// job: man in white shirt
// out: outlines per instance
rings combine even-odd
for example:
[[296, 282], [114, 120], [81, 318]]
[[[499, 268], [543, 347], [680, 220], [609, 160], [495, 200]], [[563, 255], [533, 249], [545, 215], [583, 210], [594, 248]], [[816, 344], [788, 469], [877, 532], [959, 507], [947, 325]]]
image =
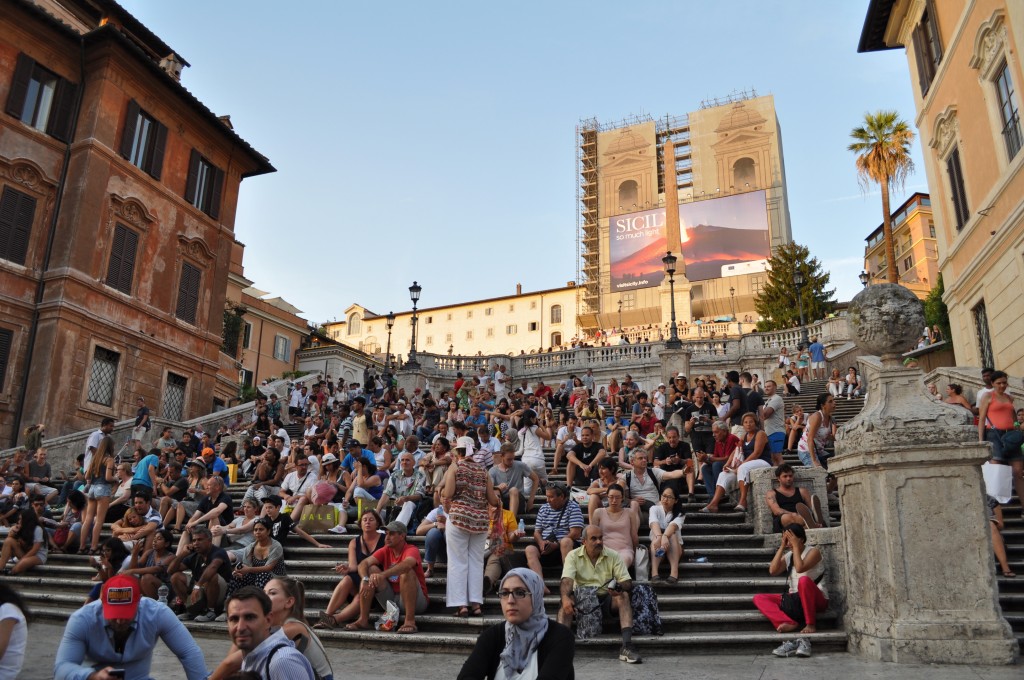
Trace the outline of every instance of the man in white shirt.
[[981, 376], [985, 386], [977, 391], [975, 407], [980, 407], [980, 404], [984, 396], [994, 391], [994, 388], [992, 380], [992, 374], [994, 373], [994, 369], [989, 367], [982, 368]]
[[412, 414], [406, 407], [406, 402], [403, 400], [399, 400], [396, 405], [396, 411], [385, 418], [387, 422], [394, 425], [399, 436], [404, 438], [412, 434], [414, 424]]
[[556, 445], [554, 461], [552, 470], [549, 472], [549, 476], [557, 474], [559, 465], [565, 450], [571, 450], [579, 440], [581, 435], [581, 429], [578, 425], [577, 415], [569, 414], [566, 425], [561, 426], [556, 434]]
[[310, 461], [302, 456], [299, 456], [296, 461], [294, 470], [286, 475], [278, 494], [283, 499], [285, 504], [293, 506], [291, 515], [293, 522], [298, 522], [303, 508], [308, 501], [306, 492], [314, 487], [318, 480], [317, 474], [310, 469]]
[[507, 397], [507, 392], [505, 366], [499, 364], [494, 374], [494, 388], [496, 397], [498, 400]]
[[93, 453], [97, 450], [100, 443], [104, 437], [110, 435], [114, 428], [115, 423], [115, 419], [110, 417], [102, 418], [100, 428], [88, 436], [84, 454], [85, 456], [83, 466], [85, 470], [89, 469]]
[[312, 418], [307, 417], [304, 422], [304, 426], [305, 428], [303, 434], [305, 443], [312, 443], [316, 442], [318, 429]]

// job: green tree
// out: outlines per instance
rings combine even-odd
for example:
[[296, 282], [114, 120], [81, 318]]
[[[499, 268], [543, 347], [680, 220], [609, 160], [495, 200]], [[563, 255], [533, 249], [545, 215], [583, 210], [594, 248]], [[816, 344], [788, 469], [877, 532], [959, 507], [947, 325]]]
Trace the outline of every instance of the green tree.
[[871, 183], [878, 183], [881, 189], [883, 217], [883, 229], [887, 267], [886, 279], [891, 283], [899, 283], [892, 233], [889, 190], [891, 186], [903, 188], [908, 175], [913, 171], [914, 165], [910, 156], [910, 149], [914, 134], [906, 122], [900, 119], [898, 112], [879, 110], [873, 114], [865, 113], [864, 124], [851, 130], [853, 141], [847, 149], [857, 155], [856, 164], [859, 181], [863, 190], [867, 190]]
[[755, 299], [755, 309], [763, 319], [756, 324], [759, 331], [781, 330], [798, 326], [800, 321], [799, 303], [793, 275], [798, 271], [804, 276], [804, 284], [800, 289], [800, 298], [807, 323], [823, 318], [834, 309], [834, 289], [827, 289], [831, 275], [824, 271], [819, 261], [811, 256], [807, 247], [796, 243], [791, 243], [778, 247], [769, 262], [768, 280]]
[[943, 275], [939, 274], [937, 283], [924, 301], [924, 308], [927, 325], [931, 326], [938, 325], [946, 341], [951, 341], [951, 334], [949, 320], [948, 310], [946, 305], [942, 298], [944, 291]]

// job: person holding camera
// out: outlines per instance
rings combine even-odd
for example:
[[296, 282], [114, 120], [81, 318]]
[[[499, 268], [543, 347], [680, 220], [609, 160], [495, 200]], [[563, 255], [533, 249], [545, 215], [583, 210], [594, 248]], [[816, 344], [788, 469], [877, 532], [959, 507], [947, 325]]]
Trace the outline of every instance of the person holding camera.
[[150, 678], [153, 653], [159, 638], [180, 661], [186, 680], [203, 680], [208, 674], [202, 651], [189, 632], [174, 616], [170, 609], [153, 599], [142, 597], [138, 579], [130, 575], [116, 575], [103, 584], [100, 598], [76, 611], [70, 617], [57, 650], [54, 666], [54, 680], [111, 680], [117, 678]]
[[576, 601], [576, 589], [582, 587], [596, 588], [598, 605], [606, 619], [614, 613], [618, 613], [623, 644], [619, 652], [619, 659], [630, 664], [641, 663], [641, 658], [631, 641], [633, 616], [630, 598], [633, 582], [625, 564], [618, 553], [604, 546], [602, 528], [590, 524], [586, 529], [583, 545], [569, 552], [565, 559], [560, 586], [561, 605], [557, 617], [557, 622], [570, 628], [577, 614]]
[[[537, 414], [531, 409], [519, 409], [512, 415], [518, 419], [518, 433], [522, 451], [521, 460], [529, 466], [537, 475], [542, 484], [547, 484], [548, 474], [542, 444], [542, 440], [552, 439], [552, 433], [549, 428], [539, 425], [537, 421]], [[528, 496], [532, 490], [532, 477], [531, 484], [524, 490]]]
[[[808, 545], [805, 528], [798, 524], [785, 525], [780, 544], [769, 566], [769, 572], [773, 577], [788, 574], [786, 591], [782, 594], [761, 593], [754, 596], [753, 603], [779, 633], [795, 632], [803, 623], [802, 634], [816, 633], [817, 614], [828, 609], [828, 594], [823, 557], [819, 549]], [[804, 638], [787, 642], [772, 652], [777, 656], [810, 656], [810, 643]]]

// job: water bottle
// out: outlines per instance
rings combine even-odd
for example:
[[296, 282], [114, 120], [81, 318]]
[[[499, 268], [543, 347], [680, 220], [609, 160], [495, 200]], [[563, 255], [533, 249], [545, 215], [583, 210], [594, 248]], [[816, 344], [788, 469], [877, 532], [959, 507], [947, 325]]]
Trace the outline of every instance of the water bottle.
[[168, 605], [168, 600], [169, 590], [166, 585], [161, 585], [158, 589], [158, 596], [157, 601], [164, 605]]
[[525, 523], [524, 519], [520, 518], [518, 525], [518, 532], [521, 534], [525, 535]]

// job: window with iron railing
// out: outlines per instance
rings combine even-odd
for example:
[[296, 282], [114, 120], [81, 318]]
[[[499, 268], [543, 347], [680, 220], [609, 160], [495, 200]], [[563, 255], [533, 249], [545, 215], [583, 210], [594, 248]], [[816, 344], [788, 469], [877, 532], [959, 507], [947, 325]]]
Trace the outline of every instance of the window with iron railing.
[[1015, 158], [1022, 145], [1022, 138], [1020, 124], [1019, 108], [1017, 104], [1013, 82], [1006, 62], [1004, 62], [996, 75], [995, 82], [1001, 121], [1003, 125], [1002, 134], [1006, 147], [1009, 161]]

